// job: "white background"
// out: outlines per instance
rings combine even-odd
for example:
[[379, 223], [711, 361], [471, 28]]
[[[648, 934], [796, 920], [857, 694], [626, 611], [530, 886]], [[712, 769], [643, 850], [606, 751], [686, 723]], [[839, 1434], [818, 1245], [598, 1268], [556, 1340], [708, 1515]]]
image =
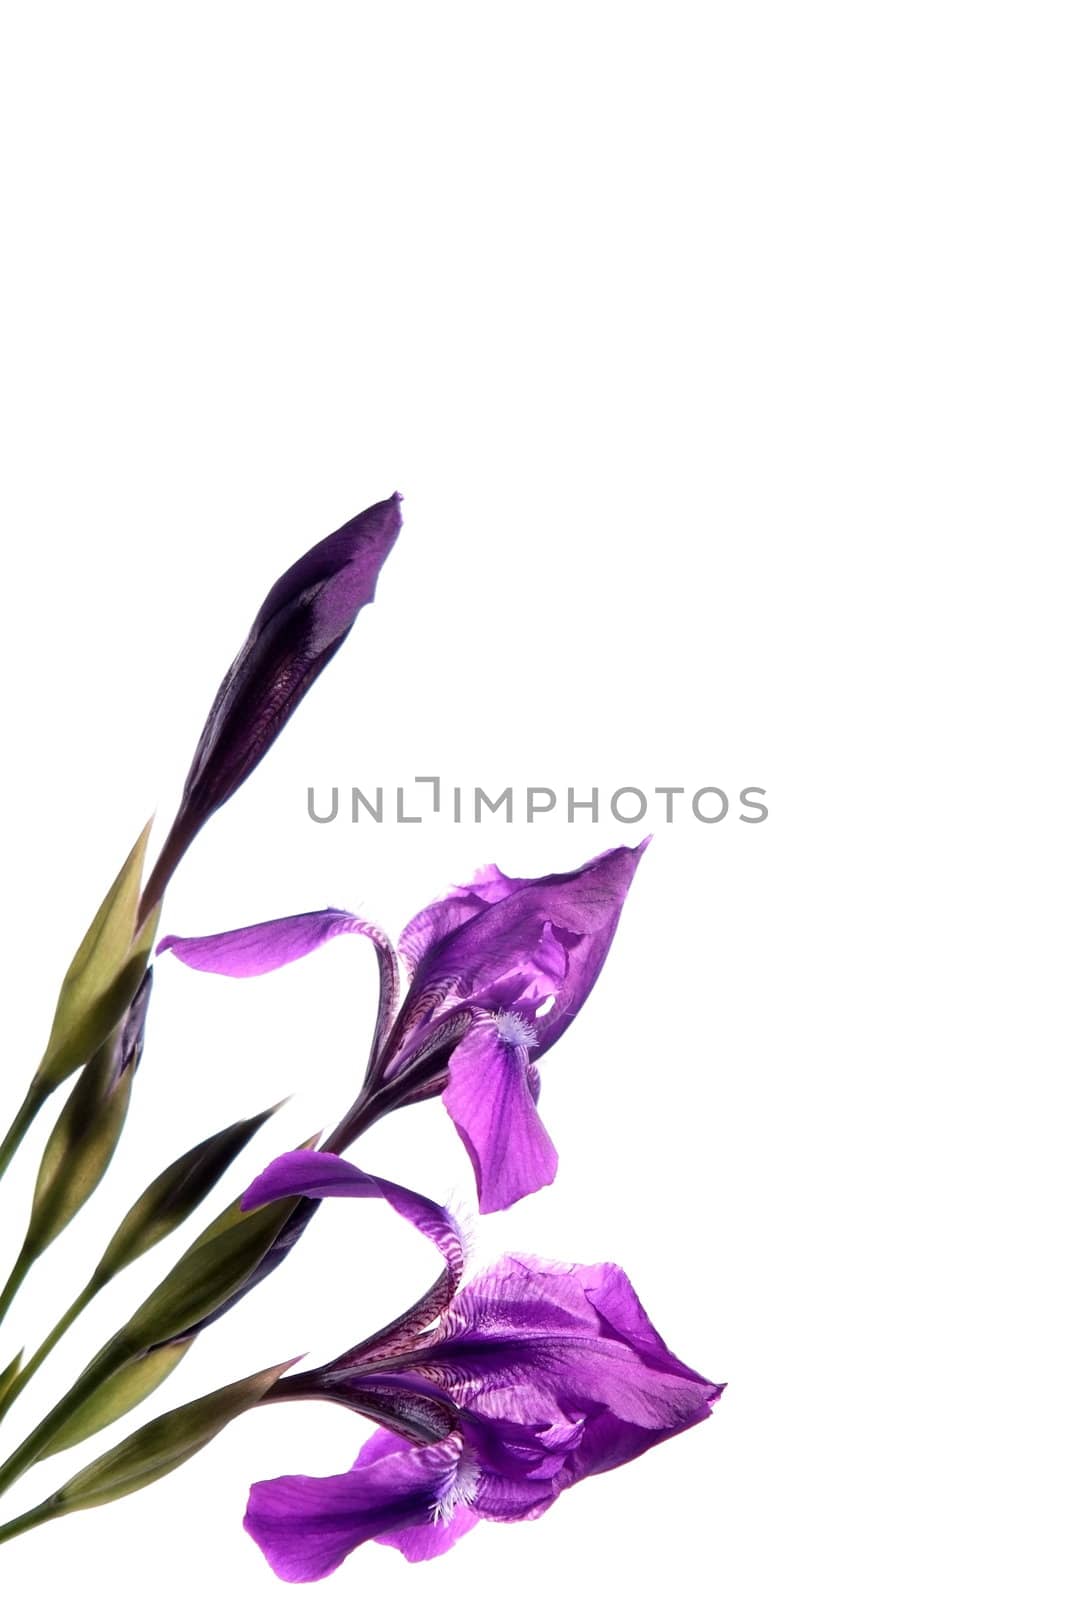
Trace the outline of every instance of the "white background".
[[[312, 825], [306, 785], [401, 783], [422, 772], [463, 784], [765, 786], [768, 822], [656, 825], [601, 984], [544, 1069], [543, 1114], [562, 1156], [556, 1186], [479, 1228], [481, 1261], [506, 1248], [624, 1264], [670, 1344], [729, 1390], [712, 1420], [620, 1472], [580, 1485], [535, 1525], [483, 1526], [431, 1570], [369, 1545], [326, 1584], [329, 1593], [568, 1595], [596, 1586], [741, 1597], [1062, 1594], [1062, 1399], [1059, 1027], [1062, 798], [1056, 542], [1061, 535], [1064, 342], [1061, 8], [1026, 4], [578, 4], [25, 6], [3, 8], [2, 507], [4, 557], [3, 1120], [14, 1110], [42, 1047], [58, 979], [106, 884], [148, 812], [165, 825], [211, 695], [269, 584], [302, 550], [370, 501], [402, 489], [406, 525], [371, 608], [265, 764], [195, 845], [168, 898], [163, 928], [193, 934], [334, 902], [390, 927], [487, 858], [523, 875], [564, 868], [646, 829], [612, 823]], [[275, 1153], [336, 1118], [356, 1088], [375, 1002], [370, 952], [343, 940], [312, 961], [260, 982], [226, 983], [162, 962], [126, 1142], [97, 1199], [38, 1270], [4, 1329], [0, 1363], [46, 1331], [141, 1184], [196, 1138], [295, 1089], [296, 1097], [226, 1182], [219, 1205]], [[166, 1483], [2, 1548], [3, 1595], [95, 1582], [115, 1597], [281, 1592], [239, 1522], [253, 1477], [344, 1469], [366, 1431], [357, 1418], [313, 1405], [258, 1412]], [[325, 1358], [409, 1302], [437, 1267], [386, 1209], [337, 1205], [273, 1281], [205, 1339], [146, 1414], [303, 1349]], [[436, 1102], [382, 1124], [358, 1149], [363, 1164], [471, 1207], [470, 1169]], [[4, 1454], [191, 1237], [190, 1227], [111, 1289], [7, 1420]], [[44, 1121], [4, 1187], [3, 1269], [16, 1246]], [[13, 1515], [67, 1475], [60, 1460], [36, 1470], [7, 1498]]]

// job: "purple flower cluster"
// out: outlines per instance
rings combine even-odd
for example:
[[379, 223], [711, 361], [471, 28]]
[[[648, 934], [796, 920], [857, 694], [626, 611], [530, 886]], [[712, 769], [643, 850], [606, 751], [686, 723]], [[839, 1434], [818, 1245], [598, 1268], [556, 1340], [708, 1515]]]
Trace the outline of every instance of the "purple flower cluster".
[[326, 1398], [385, 1425], [366, 1442], [350, 1471], [324, 1480], [293, 1475], [253, 1485], [245, 1525], [279, 1576], [298, 1582], [324, 1577], [369, 1538], [394, 1546], [413, 1562], [443, 1553], [482, 1519], [507, 1522], [538, 1517], [574, 1482], [622, 1464], [706, 1417], [722, 1391], [672, 1355], [650, 1322], [625, 1273], [615, 1265], [571, 1266], [511, 1255], [459, 1288], [465, 1257], [460, 1232], [446, 1209], [324, 1152], [295, 1152], [276, 1160], [245, 1194], [245, 1207], [295, 1195], [312, 1198], [380, 1196], [435, 1242], [446, 1268], [432, 1289], [400, 1319], [316, 1371], [279, 1380], [275, 1398]]
[[[278, 1575], [293, 1582], [322, 1578], [369, 1538], [392, 1545], [413, 1562], [441, 1554], [479, 1522], [536, 1518], [581, 1478], [615, 1468], [706, 1417], [723, 1390], [673, 1356], [651, 1323], [625, 1273], [612, 1263], [581, 1267], [510, 1255], [464, 1284], [464, 1242], [449, 1212], [417, 1193], [361, 1171], [341, 1156], [366, 1127], [388, 1112], [439, 1094], [471, 1159], [481, 1212], [498, 1212], [555, 1180], [558, 1155], [539, 1114], [540, 1060], [569, 1027], [592, 989], [606, 957], [645, 844], [607, 850], [576, 869], [533, 879], [510, 877], [493, 865], [415, 915], [394, 946], [380, 928], [333, 907], [207, 936], [168, 936], [159, 943], [189, 967], [239, 978], [261, 975], [304, 957], [339, 935], [358, 932], [372, 942], [379, 963], [380, 999], [368, 1065], [358, 1096], [321, 1149], [294, 1151], [275, 1160], [242, 1198], [245, 1210], [292, 1198], [303, 1203], [242, 1293], [283, 1260], [322, 1201], [334, 1197], [383, 1199], [434, 1243], [445, 1265], [431, 1289], [390, 1324], [316, 1370], [281, 1376], [265, 1400], [325, 1399], [378, 1424], [348, 1471], [323, 1479], [289, 1476], [253, 1485], [245, 1525]], [[144, 899], [151, 907], [198, 828], [251, 771], [369, 598], [400, 525], [397, 496], [362, 514], [310, 552], [274, 586], [223, 685], [199, 746], [178, 816]]]

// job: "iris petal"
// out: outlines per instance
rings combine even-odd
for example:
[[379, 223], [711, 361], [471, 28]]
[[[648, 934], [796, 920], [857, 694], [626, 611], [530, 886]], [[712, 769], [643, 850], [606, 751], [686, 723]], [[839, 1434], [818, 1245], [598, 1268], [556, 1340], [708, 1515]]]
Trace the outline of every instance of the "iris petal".
[[[408, 1449], [397, 1439], [393, 1451], [362, 1459], [347, 1473], [327, 1478], [291, 1476], [255, 1483], [251, 1489], [244, 1525], [278, 1576], [292, 1582], [314, 1581], [332, 1573], [352, 1551], [367, 1540], [409, 1529], [433, 1527], [434, 1511], [446, 1500], [462, 1451], [462, 1441], [453, 1437], [438, 1444]], [[461, 1525], [451, 1539], [438, 1541], [444, 1550], [466, 1529]]]
[[491, 1019], [472, 1026], [451, 1055], [448, 1082], [443, 1094], [444, 1105], [457, 1128], [474, 1166], [481, 1212], [498, 1211], [553, 1181], [559, 1157], [538, 1114], [528, 1078], [528, 1053], [525, 1046], [505, 1042]]
[[450, 1297], [461, 1277], [464, 1264], [464, 1248], [460, 1229], [448, 1211], [427, 1198], [390, 1181], [364, 1172], [339, 1156], [322, 1151], [297, 1150], [276, 1158], [252, 1184], [242, 1198], [242, 1209], [247, 1210], [287, 1197], [300, 1196], [315, 1200], [332, 1197], [355, 1198], [382, 1198], [433, 1242], [446, 1261]]
[[396, 1006], [398, 986], [397, 956], [386, 934], [372, 924], [334, 907], [319, 911], [302, 913], [212, 935], [187, 937], [168, 935], [157, 944], [157, 955], [169, 951], [187, 966], [202, 971], [240, 978], [264, 975], [301, 959], [339, 935], [357, 933], [369, 938], [374, 945], [379, 967], [380, 988], [379, 1009], [372, 1049], [372, 1061], [391, 1023]]

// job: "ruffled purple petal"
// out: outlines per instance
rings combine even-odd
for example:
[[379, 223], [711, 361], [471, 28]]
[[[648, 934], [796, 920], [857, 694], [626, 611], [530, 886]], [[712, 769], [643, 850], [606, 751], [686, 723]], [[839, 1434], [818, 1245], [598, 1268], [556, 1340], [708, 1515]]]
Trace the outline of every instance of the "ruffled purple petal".
[[[448, 1082], [443, 1093], [443, 1102], [461, 1137], [474, 1167], [481, 1213], [495, 1212], [554, 1181], [558, 1156], [538, 1114], [528, 1075], [529, 1048], [514, 1031], [505, 1036], [510, 1024], [505, 1020], [483, 1020], [470, 1029], [450, 1057]], [[513, 1030], [528, 1026], [517, 1019], [510, 1025]]]
[[543, 1018], [558, 1003], [570, 966], [569, 948], [578, 937], [544, 922], [536, 939], [519, 955], [502, 949], [500, 961], [484, 973], [481, 985], [471, 991], [470, 1002], [486, 1010], [518, 1010], [536, 1021], [530, 1047], [539, 1052]]
[[[395, 1545], [412, 1561], [441, 1554], [479, 1518], [510, 1522], [538, 1517], [568, 1488], [585, 1477], [620, 1466], [706, 1417], [722, 1391], [676, 1358], [654, 1328], [625, 1274], [616, 1265], [572, 1266], [512, 1255], [457, 1293], [438, 1328], [388, 1358], [342, 1371], [337, 1362], [324, 1369], [345, 1402], [406, 1435], [404, 1446], [379, 1432], [365, 1445], [348, 1480], [285, 1479], [254, 1489], [264, 1496], [253, 1531], [281, 1576], [321, 1576], [367, 1536]], [[295, 1396], [308, 1378], [282, 1379]], [[310, 1393], [323, 1393], [314, 1374]]]
[[248, 638], [222, 682], [196, 748], [177, 815], [141, 900], [142, 921], [158, 902], [178, 863], [207, 818], [231, 797], [266, 753], [310, 687], [343, 643], [362, 607], [373, 599], [379, 572], [397, 537], [401, 524], [400, 497], [395, 495], [361, 513], [303, 555], [271, 588], [253, 623]]
[[402, 940], [406, 962], [414, 967], [410, 991], [401, 1008], [386, 1050], [392, 1061], [404, 1050], [405, 1042], [427, 1017], [467, 1000], [487, 1008], [512, 1006], [524, 1001], [542, 1010], [531, 1055], [537, 1057], [562, 1035], [587, 997], [603, 964], [645, 843], [634, 848], [620, 847], [600, 855], [574, 871], [535, 879], [510, 879], [493, 868], [477, 882], [431, 907], [410, 923]]
[[[412, 1448], [397, 1439], [388, 1454], [380, 1448], [361, 1457], [349, 1472], [328, 1478], [292, 1476], [252, 1484], [244, 1526], [260, 1548], [277, 1576], [291, 1582], [315, 1581], [332, 1573], [362, 1542], [411, 1529], [433, 1529], [435, 1516], [444, 1536], [458, 1516], [459, 1505], [447, 1516], [462, 1458], [462, 1441], [456, 1436], [436, 1444]], [[425, 1555], [441, 1553], [466, 1529], [465, 1520], [453, 1535]]]
[[480, 868], [470, 884], [452, 887], [444, 897], [416, 914], [405, 927], [398, 942], [398, 949], [410, 977], [414, 978], [420, 963], [431, 949], [471, 918], [535, 880], [508, 877], [493, 863]]
[[[473, 1280], [456, 1295], [426, 1353], [415, 1357], [421, 1370], [466, 1410], [530, 1424], [595, 1417], [605, 1413], [645, 1434], [665, 1437], [704, 1418], [722, 1390], [673, 1356], [651, 1325], [626, 1275], [616, 1266], [574, 1267], [511, 1255]], [[614, 1321], [607, 1321], [599, 1304], [609, 1304]]]
[[726, 1385], [712, 1385], [713, 1394], [706, 1402], [682, 1414], [676, 1423], [658, 1428], [644, 1428], [623, 1420], [606, 1409], [588, 1421], [581, 1443], [570, 1458], [558, 1481], [560, 1492], [587, 1477], [601, 1474], [634, 1461], [654, 1447], [685, 1431], [707, 1418]]
[[575, 873], [561, 875], [560, 881], [544, 892], [545, 920], [577, 937], [568, 942], [568, 962], [566, 975], [557, 991], [555, 1003], [539, 1024], [537, 1044], [531, 1053], [536, 1058], [543, 1054], [560, 1038], [580, 1010], [593, 987], [609, 951], [636, 868], [649, 841], [645, 840], [635, 847], [620, 847], [597, 856]]
[[572, 1269], [574, 1278], [582, 1287], [587, 1301], [601, 1319], [606, 1334], [629, 1347], [651, 1366], [661, 1365], [668, 1370], [703, 1384], [705, 1380], [670, 1351], [651, 1322], [626, 1273], [614, 1263], [603, 1263], [593, 1266], [577, 1266]]
[[242, 1197], [241, 1208], [247, 1210], [284, 1198], [299, 1196], [317, 1200], [334, 1197], [383, 1199], [434, 1243], [445, 1260], [450, 1297], [461, 1277], [464, 1264], [464, 1248], [461, 1233], [449, 1211], [425, 1197], [383, 1178], [368, 1174], [336, 1155], [322, 1151], [297, 1150], [276, 1158], [250, 1186]]

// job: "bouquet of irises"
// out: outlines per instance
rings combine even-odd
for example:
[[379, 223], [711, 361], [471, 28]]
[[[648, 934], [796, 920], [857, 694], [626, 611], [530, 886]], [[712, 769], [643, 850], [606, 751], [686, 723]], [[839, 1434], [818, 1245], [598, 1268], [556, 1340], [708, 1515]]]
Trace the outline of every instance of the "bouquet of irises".
[[[98, 1187], [119, 1142], [144, 1043], [156, 955], [208, 972], [251, 978], [302, 958], [339, 935], [358, 934], [373, 946], [381, 984], [363, 1086], [328, 1136], [278, 1156], [240, 1196], [216, 1215], [119, 1330], [90, 1359], [70, 1389], [0, 1463], [0, 1495], [34, 1465], [114, 1423], [164, 1383], [193, 1344], [279, 1267], [308, 1232], [320, 1203], [337, 1199], [380, 1200], [425, 1236], [441, 1264], [427, 1292], [378, 1331], [352, 1330], [356, 1343], [313, 1371], [287, 1359], [150, 1420], [27, 1511], [0, 1526], [0, 1540], [139, 1490], [177, 1468], [250, 1408], [293, 1400], [330, 1401], [375, 1424], [350, 1468], [331, 1477], [288, 1476], [251, 1485], [245, 1527], [279, 1577], [301, 1582], [326, 1576], [367, 1539], [393, 1545], [411, 1562], [442, 1554], [478, 1522], [535, 1519], [579, 1479], [617, 1467], [706, 1417], [723, 1390], [675, 1357], [650, 1321], [625, 1273], [616, 1264], [573, 1265], [515, 1254], [465, 1281], [465, 1236], [445, 1206], [353, 1164], [347, 1153], [375, 1121], [439, 1095], [473, 1166], [480, 1212], [500, 1211], [555, 1180], [558, 1156], [538, 1111], [540, 1061], [573, 1022], [606, 959], [643, 846], [611, 848], [576, 869], [524, 880], [490, 866], [414, 916], [394, 945], [381, 929], [338, 908], [310, 911], [207, 936], [159, 936], [164, 893], [198, 832], [254, 770], [374, 594], [380, 570], [401, 529], [399, 495], [371, 507], [305, 553], [270, 589], [206, 719], [173, 824], [142, 888], [149, 829], [135, 842], [64, 976], [45, 1053], [0, 1149], [1, 1179], [28, 1129], [62, 1086], [71, 1086], [44, 1149], [28, 1216], [4, 1227], [14, 1258], [0, 1293], [0, 1323], [38, 1260]], [[133, 1202], [73, 1304], [37, 1350], [0, 1363], [0, 1423], [56, 1345], [102, 1288], [189, 1218], [272, 1114], [266, 1111], [213, 1133], [173, 1161]]]

